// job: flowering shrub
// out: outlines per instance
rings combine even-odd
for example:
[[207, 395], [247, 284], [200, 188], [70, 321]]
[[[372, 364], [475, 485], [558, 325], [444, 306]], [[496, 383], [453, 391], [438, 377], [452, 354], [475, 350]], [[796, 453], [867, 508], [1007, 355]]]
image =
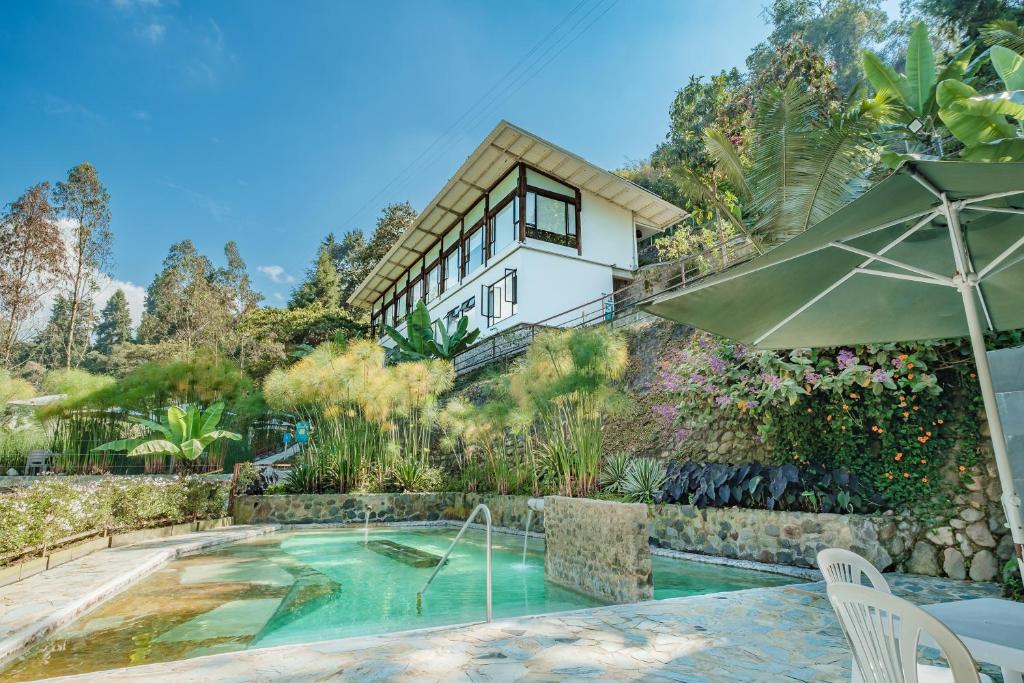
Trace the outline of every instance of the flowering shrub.
[[171, 479], [111, 477], [89, 483], [77, 483], [59, 478], [41, 481], [0, 495], [0, 556], [43, 543], [53, 543], [70, 535], [95, 529], [124, 530], [139, 528], [160, 521], [182, 521], [222, 514], [226, 503], [227, 483], [195, 477]]
[[686, 444], [701, 428], [723, 424], [764, 444], [776, 461], [845, 469], [859, 476], [870, 490], [880, 493], [891, 506], [937, 503], [943, 470], [952, 460], [963, 474], [976, 462], [979, 402], [973, 368], [959, 344], [935, 342], [867, 345], [836, 349], [798, 350], [786, 352], [758, 351], [708, 335], [695, 335], [689, 345], [665, 359], [659, 370], [660, 383], [677, 401], [653, 407], [656, 416], [673, 426], [681, 450], [699, 450], [699, 444]]

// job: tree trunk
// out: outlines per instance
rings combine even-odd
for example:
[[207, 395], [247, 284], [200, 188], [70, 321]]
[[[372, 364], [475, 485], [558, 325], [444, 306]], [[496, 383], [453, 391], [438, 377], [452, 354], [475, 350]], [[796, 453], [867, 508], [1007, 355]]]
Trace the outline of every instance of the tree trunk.
[[[76, 272], [73, 284], [68, 327], [65, 346], [66, 354], [66, 368], [71, 370], [71, 363], [77, 318], [81, 295], [79, 290], [81, 285], [84, 253], [84, 249], [80, 233], [78, 246]], [[80, 225], [78, 230], [81, 231]]]

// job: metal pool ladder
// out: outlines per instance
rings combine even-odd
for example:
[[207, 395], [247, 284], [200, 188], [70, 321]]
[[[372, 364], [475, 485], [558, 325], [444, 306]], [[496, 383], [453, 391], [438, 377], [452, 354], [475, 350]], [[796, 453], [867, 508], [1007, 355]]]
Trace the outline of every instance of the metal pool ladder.
[[459, 541], [470, 524], [475, 519], [479, 512], [483, 511], [486, 525], [486, 622], [492, 622], [492, 572], [491, 549], [491, 531], [492, 521], [491, 512], [486, 504], [480, 503], [465, 522], [457, 535], [417, 595], [417, 608], [421, 606], [423, 596]]

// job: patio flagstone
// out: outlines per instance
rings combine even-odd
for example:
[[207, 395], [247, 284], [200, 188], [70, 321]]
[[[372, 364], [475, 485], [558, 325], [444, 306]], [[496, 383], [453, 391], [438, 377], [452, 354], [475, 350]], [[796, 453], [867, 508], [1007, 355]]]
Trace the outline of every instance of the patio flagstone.
[[[401, 681], [633, 681], [702, 683], [802, 681], [806, 683], [832, 683], [849, 679], [850, 654], [826, 597], [823, 582], [812, 583], [613, 606], [479, 624], [243, 651], [61, 678], [52, 681], [145, 681], [179, 683], [221, 680]], [[922, 577], [888, 575], [895, 594], [920, 604], [998, 595], [998, 585]], [[998, 681], [998, 670], [984, 669]]]

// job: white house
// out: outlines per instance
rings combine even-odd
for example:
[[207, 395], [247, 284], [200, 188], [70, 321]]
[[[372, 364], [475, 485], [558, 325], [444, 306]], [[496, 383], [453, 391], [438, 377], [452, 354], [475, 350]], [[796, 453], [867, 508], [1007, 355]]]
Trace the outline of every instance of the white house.
[[540, 323], [609, 293], [630, 282], [637, 267], [637, 241], [674, 224], [686, 215], [684, 211], [654, 194], [504, 120], [482, 142], [351, 295], [351, 304], [370, 309], [373, 329], [388, 344], [380, 323], [399, 326], [417, 300], [425, 301], [434, 320], [456, 321], [463, 315], [470, 317], [470, 328], [479, 327], [482, 339], [519, 323]]

